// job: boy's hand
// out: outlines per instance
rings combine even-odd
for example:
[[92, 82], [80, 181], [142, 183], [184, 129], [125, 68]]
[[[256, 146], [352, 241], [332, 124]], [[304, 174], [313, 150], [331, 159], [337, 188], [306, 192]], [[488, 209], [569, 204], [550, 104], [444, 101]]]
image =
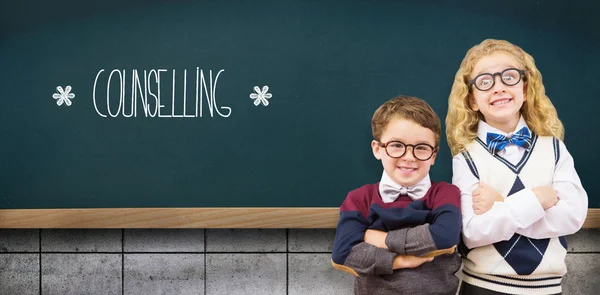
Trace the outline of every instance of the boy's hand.
[[379, 248], [388, 249], [387, 244], [386, 246], [385, 241], [387, 237], [387, 232], [377, 230], [369, 229], [365, 232], [364, 239], [364, 241]]
[[473, 203], [472, 207], [476, 215], [481, 215], [490, 210], [495, 202], [503, 202], [504, 200], [503, 196], [498, 193], [498, 192], [488, 185], [482, 182], [481, 181], [479, 185], [472, 193], [472, 199]]
[[532, 189], [537, 198], [544, 210], [546, 210], [549, 208], [553, 207], [558, 201], [559, 200], [556, 192], [552, 186], [541, 186]]
[[398, 255], [394, 258], [393, 265], [393, 269], [410, 268], [415, 268], [419, 266], [424, 263], [433, 261], [434, 257], [427, 257], [429, 258], [407, 255]]

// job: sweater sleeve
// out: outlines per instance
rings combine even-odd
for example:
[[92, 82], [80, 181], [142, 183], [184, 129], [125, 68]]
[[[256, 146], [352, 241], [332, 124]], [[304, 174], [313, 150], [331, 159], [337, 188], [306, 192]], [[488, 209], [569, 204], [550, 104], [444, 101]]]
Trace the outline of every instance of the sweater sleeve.
[[454, 252], [455, 247], [459, 243], [461, 227], [460, 196], [460, 191], [456, 186], [445, 184], [437, 184], [441, 187], [435, 193], [432, 208], [429, 219], [430, 223], [425, 224], [410, 228], [399, 229], [390, 231], [386, 239], [386, 244], [389, 250], [402, 255], [427, 256], [435, 256]]
[[388, 250], [380, 248], [365, 242], [362, 242], [352, 248], [343, 266], [335, 265], [336, 268], [350, 273], [356, 276], [363, 276], [386, 275], [393, 273], [393, 261], [397, 254]]
[[332, 251], [332, 263], [335, 268], [352, 274], [356, 276], [374, 275], [391, 274], [393, 271], [392, 266], [394, 258], [396, 254], [385, 249], [378, 248], [374, 246], [364, 242], [364, 235], [370, 224], [366, 216], [368, 213], [368, 202], [364, 201], [364, 196], [350, 193], [340, 208], [340, 217], [336, 230], [336, 234]]

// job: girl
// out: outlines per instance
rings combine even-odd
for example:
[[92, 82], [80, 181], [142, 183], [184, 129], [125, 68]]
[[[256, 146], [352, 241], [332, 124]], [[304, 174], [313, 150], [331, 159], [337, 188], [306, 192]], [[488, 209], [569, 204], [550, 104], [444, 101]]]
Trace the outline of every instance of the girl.
[[447, 140], [453, 155], [453, 183], [461, 189], [462, 224], [463, 282], [459, 294], [558, 294], [562, 292], [561, 280], [566, 271], [565, 261], [567, 245], [564, 236], [574, 233], [580, 229], [586, 217], [588, 204], [587, 195], [575, 170], [573, 159], [562, 142], [564, 129], [555, 109], [545, 92], [541, 75], [535, 65], [533, 58], [519, 47], [506, 41], [488, 39], [468, 51], [456, 74], [449, 99], [449, 107], [446, 119]]

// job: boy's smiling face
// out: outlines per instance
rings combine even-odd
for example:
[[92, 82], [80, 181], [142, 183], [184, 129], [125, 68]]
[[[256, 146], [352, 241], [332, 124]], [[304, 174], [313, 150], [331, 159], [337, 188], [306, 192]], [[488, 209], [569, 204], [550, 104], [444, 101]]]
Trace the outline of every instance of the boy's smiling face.
[[[374, 140], [372, 143], [372, 148], [374, 156], [381, 161], [385, 171], [396, 183], [405, 187], [409, 187], [415, 185], [429, 173], [430, 167], [434, 164], [437, 153], [434, 153], [430, 159], [423, 161], [416, 159], [413, 154], [413, 148], [408, 146], [404, 155], [400, 158], [392, 158], [386, 152], [385, 148], [379, 146], [378, 142]], [[435, 147], [435, 135], [433, 131], [420, 125], [414, 121], [401, 118], [394, 118], [388, 124], [382, 134], [380, 142], [384, 144], [393, 140], [397, 140], [403, 143], [413, 145], [421, 143], [425, 143]]]

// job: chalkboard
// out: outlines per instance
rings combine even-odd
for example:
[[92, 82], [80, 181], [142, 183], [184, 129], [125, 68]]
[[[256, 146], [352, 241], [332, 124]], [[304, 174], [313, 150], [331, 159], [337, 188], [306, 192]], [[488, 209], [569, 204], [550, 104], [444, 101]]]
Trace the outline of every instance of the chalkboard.
[[[600, 165], [597, 150], [600, 97], [596, 88], [600, 79], [600, 4], [593, 1], [355, 1], [265, 0], [247, 1], [2, 1], [0, 10], [0, 209], [212, 207], [338, 207], [349, 190], [380, 179], [382, 168], [370, 151], [370, 117], [379, 104], [401, 93], [426, 99], [444, 121], [452, 79], [467, 49], [487, 38], [506, 39], [530, 52], [542, 73], [546, 89], [567, 129], [565, 141], [594, 208], [600, 207], [600, 186], [593, 173]], [[451, 155], [442, 134], [441, 151], [430, 174], [433, 180], [451, 181]]]

